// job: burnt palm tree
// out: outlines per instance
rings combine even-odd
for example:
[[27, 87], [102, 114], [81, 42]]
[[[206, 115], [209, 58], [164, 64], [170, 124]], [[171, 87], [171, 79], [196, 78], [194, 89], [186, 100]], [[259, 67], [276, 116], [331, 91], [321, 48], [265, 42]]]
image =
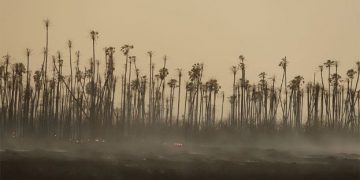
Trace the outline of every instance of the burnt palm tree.
[[330, 99], [331, 95], [331, 68], [334, 64], [335, 62], [331, 60], [327, 60], [324, 64], [328, 69], [328, 92], [326, 96], [325, 97], [326, 101], [325, 99], [326, 110], [327, 118], [327, 122], [328, 126], [332, 126], [334, 124], [330, 123], [332, 122], [331, 118], [332, 119], [330, 110], [331, 104], [329, 103], [331, 103]]
[[[166, 67], [167, 58], [166, 54], [163, 58], [163, 62], [164, 62], [163, 66], [164, 67], [159, 70], [159, 72], [160, 84], [159, 88], [162, 88], [161, 93], [161, 99], [160, 114], [159, 119], [163, 119], [164, 115], [165, 104], [164, 103], [165, 88], [166, 78], [169, 73], [167, 68]], [[159, 90], [158, 90], [159, 92], [161, 91]]]
[[[216, 101], [216, 97], [220, 88], [220, 87], [216, 79], [210, 79], [207, 83], [206, 81], [206, 86], [209, 93], [208, 93], [209, 95], [207, 109], [207, 125], [210, 126], [214, 126], [215, 124], [215, 115]], [[214, 97], [213, 103], [212, 100], [212, 93]]]
[[48, 36], [50, 21], [49, 19], [46, 19], [43, 21], [45, 26], [46, 32], [46, 39], [45, 54], [45, 72], [44, 74], [46, 79], [47, 74], [47, 70], [48, 54], [49, 50], [48, 49], [48, 37], [50, 36]]
[[179, 123], [179, 113], [180, 105], [181, 93], [180, 95], [181, 89], [181, 81], [182, 73], [182, 69], [178, 68], [177, 70], [178, 74], [178, 84], [179, 82], [178, 89], [178, 100], [177, 111], [177, 115], [176, 124], [178, 127]]
[[[288, 124], [288, 99], [287, 82], [287, 68], [288, 62], [286, 56], [280, 61], [279, 65], [283, 70], [283, 75], [282, 82], [280, 88], [279, 97], [281, 104], [281, 105], [283, 112], [283, 125], [286, 127]], [[284, 87], [285, 93], [285, 97], [284, 106], [282, 103], [281, 92], [283, 83], [285, 84]]]
[[170, 105], [169, 103], [170, 107], [169, 109], [170, 113], [170, 117], [169, 122], [170, 128], [172, 125], [172, 116], [173, 110], [174, 96], [174, 92], [177, 85], [177, 80], [175, 79], [170, 79], [168, 83], [168, 84], [170, 88]]
[[47, 94], [48, 96], [47, 83], [47, 74], [48, 56], [49, 48], [48, 48], [49, 30], [50, 23], [49, 19], [47, 19], [43, 21], [45, 26], [46, 32], [46, 45], [44, 51], [44, 63], [45, 61], [43, 68], [44, 68], [43, 79], [45, 79], [41, 82], [43, 82], [43, 96], [42, 100], [43, 110], [42, 114], [43, 118], [42, 120], [43, 124], [41, 125], [45, 128], [41, 129], [43, 130], [43, 133], [48, 133], [46, 129], [47, 129], [47, 121], [48, 121], [46, 105], [48, 104], [48, 99]]
[[[125, 44], [127, 45], [123, 45], [120, 50], [122, 50], [121, 51], [125, 57], [126, 58], [125, 63], [125, 71], [123, 87], [123, 95], [122, 116], [122, 121], [125, 121], [126, 117], [126, 113], [127, 91], [127, 77], [128, 65], [129, 53], [132, 48], [133, 50], [133, 46], [131, 45]], [[127, 122], [127, 125], [129, 125], [129, 122]]]
[[319, 108], [321, 108], [320, 112], [321, 110], [320, 115], [320, 119], [321, 123], [320, 121], [321, 126], [322, 126], [324, 122], [323, 121], [324, 102], [324, 92], [325, 90], [323, 78], [323, 67], [322, 65], [320, 66], [319, 67], [321, 75], [321, 107]]
[[[263, 125], [267, 125], [267, 96], [268, 98], [267, 90], [268, 90], [267, 86], [266, 75], [268, 75], [264, 72], [262, 72], [258, 75], [260, 79], [258, 86], [259, 88], [259, 97], [260, 99], [259, 104], [259, 108], [260, 124]], [[262, 109], [264, 109], [263, 118], [262, 115]]]
[[292, 80], [290, 81], [289, 88], [291, 90], [290, 97], [290, 106], [289, 110], [293, 110], [289, 113], [290, 119], [290, 127], [292, 127], [293, 122], [295, 123], [295, 127], [299, 129], [302, 122], [301, 119], [302, 111], [301, 113], [302, 97], [301, 84], [305, 81], [302, 81], [305, 79], [301, 76], [297, 76]]
[[97, 124], [95, 109], [96, 94], [95, 71], [96, 73], [95, 66], [95, 60], [96, 62], [95, 55], [95, 42], [98, 38], [98, 32], [94, 30], [90, 31], [90, 37], [92, 41], [92, 55], [93, 53], [91, 64], [91, 71], [90, 92], [90, 123], [91, 135], [92, 139], [96, 139], [97, 134], [96, 130]]
[[196, 88], [195, 92], [191, 96], [191, 104], [189, 104], [189, 109], [191, 106], [191, 111], [189, 111], [190, 125], [191, 126], [196, 126], [194, 127], [198, 128], [198, 102], [199, 92], [201, 84], [202, 75], [203, 69], [203, 64], [197, 63], [195, 64], [194, 64], [188, 74], [189, 74], [189, 78], [192, 84], [191, 86], [195, 86]]
[[26, 77], [26, 85], [24, 101], [25, 101], [23, 109], [24, 109], [24, 117], [27, 130], [31, 130], [29, 128], [33, 129], [32, 128], [32, 122], [29, 122], [29, 113], [30, 99], [31, 95], [30, 88], [30, 70], [29, 65], [31, 50], [27, 48], [26, 51], [27, 60]]
[[223, 122], [223, 117], [224, 103], [225, 93], [223, 90], [221, 94], [222, 96], [222, 101], [221, 112], [221, 116], [220, 123], [222, 126]]
[[152, 67], [152, 59], [153, 53], [152, 51], [148, 51], [147, 53], [149, 57], [150, 62], [149, 63], [149, 110], [148, 114], [149, 122], [152, 122], [153, 108], [152, 92], [153, 88], [152, 90], [153, 85], [151, 84], [153, 84]]
[[238, 123], [235, 115], [237, 114], [235, 113], [236, 107], [236, 83], [235, 85], [236, 79], [236, 75], [238, 71], [239, 70], [237, 66], [232, 66], [231, 69], [231, 71], [233, 75], [233, 93], [232, 97], [235, 99], [231, 102], [233, 102], [231, 105], [231, 119], [232, 125], [238, 126], [239, 125]]
[[349, 69], [346, 74], [349, 80], [350, 85], [349, 86], [348, 91], [349, 91], [348, 93], [350, 97], [349, 96], [350, 105], [350, 109], [348, 117], [348, 122], [346, 122], [346, 125], [349, 125], [351, 122], [353, 127], [354, 126], [355, 116], [355, 95], [356, 93], [353, 88], [353, 82], [354, 76], [357, 72], [353, 69]]
[[70, 40], [69, 39], [67, 43], [69, 50], [69, 57], [70, 73], [70, 86], [72, 91], [74, 91], [73, 88], [73, 75], [72, 60], [72, 41]]
[[8, 122], [7, 124], [9, 117], [9, 99], [8, 86], [10, 74], [8, 70], [9, 69], [10, 61], [10, 56], [11, 55], [7, 54], [3, 57], [5, 61], [4, 63], [3, 74], [4, 86], [2, 102], [3, 116], [4, 131], [6, 131], [9, 129], [7, 128]]
[[[131, 66], [133, 62], [135, 65], [136, 59], [136, 57], [134, 56], [130, 56], [129, 59], [130, 66], [129, 67], [129, 80], [128, 78], [129, 83], [127, 97], [128, 101], [127, 102], [127, 119], [130, 124], [132, 120], [131, 111], [133, 110], [132, 106], [132, 102], [131, 100], [132, 96], [131, 89], [131, 74], [132, 70], [131, 72]], [[134, 66], [134, 67], [136, 71], [136, 66]], [[139, 81], [137, 78], [137, 82], [139, 83]]]
[[10, 103], [11, 112], [12, 116], [12, 126], [15, 130], [16, 134], [16, 136], [22, 137], [24, 134], [24, 129], [23, 129], [25, 124], [22, 112], [22, 108], [21, 104], [23, 103], [22, 100], [22, 92], [23, 87], [22, 80], [23, 75], [26, 71], [24, 64], [20, 63], [14, 63], [12, 69], [13, 67], [13, 82], [12, 86], [13, 90], [12, 97]]
[[[190, 126], [192, 126], [192, 119], [194, 107], [193, 98], [195, 96], [194, 94], [196, 91], [196, 87], [194, 83], [192, 82], [187, 82], [186, 85], [186, 93], [184, 109], [184, 113], [183, 118], [184, 116], [184, 122], [183, 122], [186, 126], [186, 128]], [[188, 105], [188, 110], [189, 108], [188, 112], [187, 111], [187, 103]], [[188, 114], [186, 119], [186, 114], [187, 112]]]
[[72, 93], [74, 93], [73, 82], [73, 75], [72, 58], [72, 41], [70, 40], [68, 40], [67, 43], [69, 50], [69, 59], [70, 75], [70, 92], [68, 92], [72, 94], [72, 96], [69, 96], [69, 103], [70, 105], [69, 110], [70, 120], [72, 123], [73, 117], [73, 98], [72, 98], [74, 94]]
[[245, 62], [244, 64], [245, 57], [242, 55], [239, 56], [240, 61], [241, 61], [239, 65], [242, 73], [241, 82], [241, 92], [240, 107], [241, 105], [240, 110], [240, 120], [241, 126], [243, 126], [244, 112], [245, 97], [244, 93], [245, 95], [245, 83], [246, 79], [245, 74]]

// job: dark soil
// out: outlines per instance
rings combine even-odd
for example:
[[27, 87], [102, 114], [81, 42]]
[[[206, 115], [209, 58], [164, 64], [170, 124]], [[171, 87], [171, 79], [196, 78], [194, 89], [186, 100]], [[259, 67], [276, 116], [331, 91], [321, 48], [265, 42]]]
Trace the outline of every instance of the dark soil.
[[302, 179], [306, 180], [315, 179], [327, 179], [360, 180], [360, 154], [333, 153], [323, 152], [311, 152], [252, 147], [244, 147], [236, 146], [229, 148], [214, 146], [186, 145], [182, 147], [177, 147], [172, 144], [162, 144], [147, 147], [139, 145], [117, 147], [112, 149], [107, 146], [105, 151], [101, 151], [97, 148], [79, 146], [78, 148], [66, 149], [35, 149], [27, 150], [23, 149], [1, 150], [0, 155], [1, 180], [37, 180], [46, 179], [50, 180], [61, 179], [73, 180], [86, 179], [169, 179], [173, 180], [180, 179], [204, 179], [208, 180], [215, 179], [287, 179]]

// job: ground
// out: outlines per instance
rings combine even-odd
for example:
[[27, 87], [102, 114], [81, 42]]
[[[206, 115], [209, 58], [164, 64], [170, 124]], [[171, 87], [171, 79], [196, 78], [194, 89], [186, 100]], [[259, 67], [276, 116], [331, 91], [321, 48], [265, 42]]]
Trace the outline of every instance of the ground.
[[34, 147], [6, 144], [6, 148], [2, 148], [0, 153], [1, 161], [1, 180], [16, 179], [115, 179], [205, 179], [326, 179], [335, 179], [360, 180], [360, 150], [345, 143], [338, 149], [329, 146], [318, 148], [321, 146], [310, 146], [308, 142], [297, 146], [290, 143], [275, 146], [271, 145], [264, 146], [227, 143], [204, 143], [165, 141], [155, 141], [141, 140], [134, 143], [123, 143], [119, 144], [104, 142], [68, 145], [66, 142], [59, 145], [52, 143]]

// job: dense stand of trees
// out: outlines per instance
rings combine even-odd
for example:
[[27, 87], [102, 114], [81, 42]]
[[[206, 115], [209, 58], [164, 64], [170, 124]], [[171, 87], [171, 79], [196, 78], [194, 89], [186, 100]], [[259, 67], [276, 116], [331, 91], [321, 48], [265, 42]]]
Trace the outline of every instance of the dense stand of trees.
[[[360, 74], [360, 62], [356, 63], [357, 69], [349, 69], [343, 78], [338, 73], [338, 65], [336, 61], [328, 60], [319, 67], [321, 80], [305, 83], [303, 76], [296, 76], [288, 82], [287, 70], [288, 62], [286, 56], [281, 60], [279, 65], [283, 72], [279, 88], [275, 86], [276, 77], [270, 77], [264, 72], [259, 73], [259, 82], [251, 84], [246, 77], [245, 56], [239, 56], [239, 64], [231, 67], [233, 79], [233, 91], [229, 98], [230, 108], [229, 116], [224, 116], [224, 104], [226, 97], [224, 92], [220, 92], [221, 87], [216, 79], [203, 80], [204, 64], [196, 63], [192, 66], [184, 80], [182, 68], [173, 73], [178, 78], [168, 79], [167, 56], [163, 56], [163, 63], [157, 68], [153, 62], [153, 51], [147, 52], [149, 59], [149, 74], [142, 74], [137, 65], [136, 56], [130, 55], [134, 45], [125, 45], [121, 47], [119, 53], [123, 55], [123, 61], [120, 66], [115, 67], [114, 60], [115, 47], [104, 47], [104, 58], [96, 58], [95, 49], [99, 32], [91, 31], [89, 43], [92, 43], [92, 55], [89, 65], [84, 69], [80, 69], [79, 65], [82, 56], [79, 51], [73, 52], [73, 45], [72, 41], [67, 42], [69, 59], [65, 60], [59, 51], [51, 57], [53, 61], [49, 61], [49, 31], [50, 21], [45, 19], [46, 40], [41, 69], [32, 72], [29, 68], [32, 61], [30, 48], [25, 50], [26, 64], [12, 62], [12, 57], [8, 54], [4, 56], [0, 66], [0, 127], [2, 137], [20, 137], [29, 136], [52, 137], [77, 141], [85, 139], [97, 139], [116, 134], [127, 134], [139, 129], [164, 128], [169, 128], [189, 130], [196, 132], [212, 129], [226, 128], [237, 129], [259, 129], [269, 131], [274, 131], [294, 129], [307, 131], [324, 129], [341, 130], [348, 132], [359, 133], [360, 129], [360, 91], [358, 87]], [[70, 74], [63, 74], [63, 63], [69, 63]], [[120, 79], [114, 75], [115, 68], [121, 68], [122, 73]], [[100, 63], [105, 65], [105, 70], [103, 76], [99, 71]], [[120, 103], [119, 107], [113, 106], [117, 98]], [[52, 67], [52, 72], [48, 72], [48, 67]]]
[[[313, 82], [309, 82], [305, 84], [303, 76], [296, 76], [290, 81], [287, 80], [287, 68], [288, 62], [285, 56], [281, 61], [279, 65], [283, 70], [280, 88], [275, 88], [275, 77], [268, 78], [265, 72], [259, 73], [259, 83], [250, 85], [248, 80], [244, 79], [245, 73], [244, 57], [240, 56], [240, 64], [231, 68], [234, 77], [233, 86], [233, 94], [230, 98], [231, 108], [230, 120], [229, 123], [233, 126], [256, 128], [264, 128], [268, 130], [289, 129], [299, 129], [316, 130], [323, 129], [346, 130], [353, 132], [359, 133], [360, 123], [360, 92], [358, 88], [360, 67], [360, 62], [356, 62], [357, 69], [351, 69], [346, 72], [346, 77], [342, 78], [338, 73], [338, 63], [328, 59], [323, 65], [319, 66], [320, 72], [321, 82], [316, 82], [315, 77]], [[328, 73], [327, 81], [325, 80], [323, 75], [324, 67], [327, 69]], [[241, 77], [236, 81], [237, 73], [240, 68], [242, 73]], [[327, 82], [327, 87], [323, 82]], [[281, 111], [279, 114], [278, 109]]]

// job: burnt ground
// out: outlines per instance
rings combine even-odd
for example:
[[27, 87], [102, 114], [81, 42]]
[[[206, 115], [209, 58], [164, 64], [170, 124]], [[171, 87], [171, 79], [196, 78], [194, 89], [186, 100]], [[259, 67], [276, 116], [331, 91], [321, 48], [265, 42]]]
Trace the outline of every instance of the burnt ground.
[[252, 146], [184, 143], [181, 148], [170, 142], [159, 142], [157, 143], [139, 143], [115, 145], [110, 143], [98, 143], [82, 145], [67, 145], [36, 147], [12, 147], [2, 148], [0, 155], [1, 180], [7, 180], [14, 179], [19, 180], [24, 179], [28, 180], [35, 179], [135, 179], [204, 179], [208, 180], [217, 179], [332, 179], [360, 180], [360, 153], [352, 153], [358, 150], [340, 152], [327, 149], [311, 148], [289, 148], [271, 146], [267, 147]]

